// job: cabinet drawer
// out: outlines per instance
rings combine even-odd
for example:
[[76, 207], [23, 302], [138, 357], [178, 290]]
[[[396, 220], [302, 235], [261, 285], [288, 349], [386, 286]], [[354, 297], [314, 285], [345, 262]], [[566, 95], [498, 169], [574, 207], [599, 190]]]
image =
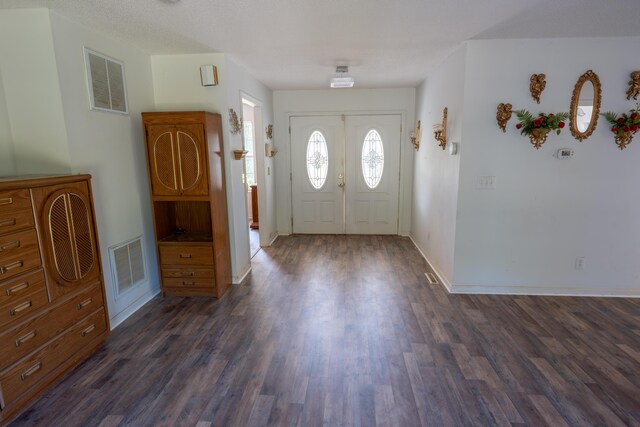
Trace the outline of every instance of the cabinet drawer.
[[45, 288], [43, 286], [42, 288], [33, 290], [35, 292], [17, 298], [9, 304], [5, 305], [0, 308], [0, 329], [4, 329], [6, 325], [12, 326], [21, 320], [35, 313], [41, 308], [48, 304], [48, 296]]
[[11, 232], [19, 229], [33, 227], [34, 223], [30, 194], [29, 190], [25, 189], [16, 190], [0, 192], [0, 234]]
[[195, 287], [200, 288], [212, 288], [216, 285], [213, 278], [166, 278], [166, 277], [162, 279], [164, 287], [170, 287], [193, 288]]
[[23, 296], [31, 293], [38, 289], [45, 289], [44, 274], [41, 268], [40, 270], [18, 278], [13, 279], [0, 285], [0, 306], [12, 303]]
[[5, 212], [0, 205], [0, 234], [13, 232], [17, 230], [30, 228], [34, 228], [34, 219], [32, 211], [30, 209]]
[[33, 251], [38, 249], [37, 237], [35, 229], [12, 233], [11, 234], [0, 237], [0, 266], [6, 264], [9, 260], [19, 256], [24, 253]]
[[0, 348], [0, 359], [2, 363], [0, 370], [12, 364], [49, 340], [62, 332], [104, 304], [100, 285], [96, 284], [62, 304], [24, 324], [20, 327], [0, 335], [0, 342], [4, 343]]
[[213, 251], [212, 247], [177, 246], [160, 246], [160, 257], [162, 265], [213, 265]]
[[7, 235], [0, 237], [0, 280], [4, 280], [10, 277], [16, 276], [41, 265], [40, 256], [38, 245], [36, 232], [32, 229]]
[[70, 357], [77, 351], [102, 333], [106, 331], [105, 309], [101, 308], [72, 327], [60, 337], [48, 345], [22, 361], [14, 367], [3, 374], [0, 378], [0, 387], [4, 405], [8, 405], [16, 399]]
[[182, 279], [197, 278], [214, 278], [214, 269], [203, 269], [183, 267], [178, 269], [164, 268], [162, 270], [162, 276], [165, 278], [178, 278]]

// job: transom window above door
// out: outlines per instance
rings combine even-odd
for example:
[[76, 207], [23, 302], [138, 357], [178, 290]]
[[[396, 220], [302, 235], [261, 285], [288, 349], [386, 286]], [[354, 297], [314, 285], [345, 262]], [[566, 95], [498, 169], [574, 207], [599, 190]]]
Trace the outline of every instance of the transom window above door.
[[327, 144], [324, 135], [319, 131], [314, 131], [309, 138], [307, 145], [307, 152], [306, 156], [307, 160], [307, 172], [309, 180], [314, 189], [319, 190], [323, 187], [326, 181], [328, 172], [328, 160], [329, 160]]
[[382, 178], [384, 167], [384, 154], [383, 143], [380, 135], [376, 130], [372, 129], [366, 135], [363, 142], [361, 156], [363, 177], [366, 184], [370, 189], [375, 189], [379, 184]]

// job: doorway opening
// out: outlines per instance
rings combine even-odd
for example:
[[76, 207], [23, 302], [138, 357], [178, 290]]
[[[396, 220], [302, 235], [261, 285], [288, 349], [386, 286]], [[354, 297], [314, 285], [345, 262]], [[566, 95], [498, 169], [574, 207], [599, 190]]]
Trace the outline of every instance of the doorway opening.
[[244, 143], [244, 148], [247, 152], [244, 161], [244, 178], [247, 207], [247, 226], [249, 230], [249, 255], [251, 259], [257, 254], [261, 247], [259, 216], [259, 177], [257, 161], [258, 157], [256, 148], [258, 143], [257, 139], [261, 138], [261, 134], [258, 130], [262, 127], [261, 107], [253, 100], [249, 99], [243, 94], [242, 99], [243, 133]]

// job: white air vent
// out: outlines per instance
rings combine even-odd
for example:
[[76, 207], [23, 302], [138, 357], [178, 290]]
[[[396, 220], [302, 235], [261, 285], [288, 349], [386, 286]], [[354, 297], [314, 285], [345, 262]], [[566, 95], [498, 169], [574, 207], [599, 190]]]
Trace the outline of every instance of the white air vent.
[[116, 298], [146, 280], [146, 272], [144, 260], [144, 254], [142, 242], [142, 236], [133, 240], [114, 246], [109, 249], [110, 255], [110, 261]]
[[109, 111], [124, 114], [128, 113], [125, 78], [124, 73], [124, 66], [123, 62], [117, 60], [91, 50], [85, 47], [84, 49], [91, 109]]
[[425, 275], [427, 278], [430, 284], [435, 285], [439, 283], [436, 277], [433, 273], [429, 272], [425, 273]]

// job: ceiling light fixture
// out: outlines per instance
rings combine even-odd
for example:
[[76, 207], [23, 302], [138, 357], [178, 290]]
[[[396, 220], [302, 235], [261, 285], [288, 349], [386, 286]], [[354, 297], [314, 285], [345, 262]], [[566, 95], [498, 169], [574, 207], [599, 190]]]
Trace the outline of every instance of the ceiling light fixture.
[[330, 78], [330, 88], [350, 88], [354, 86], [354, 81], [353, 77], [347, 76], [348, 70], [348, 66], [336, 66], [336, 77]]

